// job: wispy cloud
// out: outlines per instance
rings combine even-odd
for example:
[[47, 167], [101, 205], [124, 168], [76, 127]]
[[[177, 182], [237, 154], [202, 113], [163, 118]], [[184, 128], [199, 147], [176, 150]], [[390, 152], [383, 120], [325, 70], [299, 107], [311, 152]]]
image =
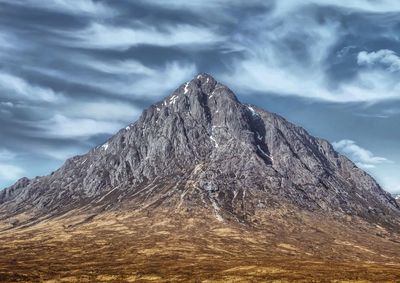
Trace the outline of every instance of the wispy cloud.
[[223, 36], [215, 33], [211, 30], [206, 28], [188, 25], [167, 26], [160, 30], [152, 26], [143, 26], [135, 28], [120, 26], [115, 26], [96, 23], [92, 23], [90, 26], [82, 30], [67, 34], [71, 39], [65, 43], [75, 47], [105, 49], [118, 49], [123, 50], [142, 44], [168, 47], [173, 46], [206, 45], [223, 41]]
[[[29, 121], [24, 122], [26, 126], [30, 126], [32, 129], [25, 133], [34, 138], [59, 139], [67, 139], [83, 141], [87, 140], [96, 135], [108, 135], [113, 134], [126, 125], [137, 119], [141, 110], [127, 102], [123, 103], [119, 101], [105, 100], [99, 100], [91, 102], [87, 101], [75, 101], [69, 98], [66, 102], [60, 105], [51, 112], [46, 113], [50, 118], [38, 119], [33, 122]], [[57, 150], [61, 152], [71, 152], [71, 148]]]
[[110, 121], [99, 121], [94, 119], [84, 118], [73, 118], [67, 117], [61, 114], [56, 114], [55, 116], [48, 120], [41, 122], [38, 127], [42, 128], [42, 132], [47, 135], [45, 136], [56, 138], [67, 138], [86, 139], [93, 135], [102, 134], [113, 134], [124, 125], [120, 122]]
[[10, 102], [11, 101], [8, 101], [4, 102], [0, 102], [0, 105], [8, 108], [14, 107], [14, 103]]
[[140, 61], [130, 59], [126, 60], [121, 60], [101, 61], [92, 59], [92, 58], [87, 57], [85, 58], [81, 58], [85, 60], [77, 60], [77, 62], [83, 66], [91, 68], [97, 71], [109, 74], [120, 75], [135, 74], [150, 75], [154, 75], [155, 70], [139, 62]]
[[10, 97], [14, 99], [16, 98], [20, 98], [28, 100], [41, 100], [47, 102], [54, 102], [58, 101], [63, 98], [62, 94], [58, 93], [47, 87], [43, 87], [29, 83], [25, 80], [21, 78], [11, 74], [4, 73], [0, 73], [0, 89], [3, 93], [2, 97]]
[[98, 17], [101, 16], [111, 16], [117, 13], [102, 1], [84, 0], [74, 1], [76, 0], [49, 0], [45, 1], [23, 0], [0, 0], [0, 3], [8, 3], [14, 5], [27, 6], [65, 13], [70, 14], [86, 15], [88, 16], [93, 15]]
[[364, 169], [368, 169], [375, 168], [378, 164], [393, 162], [386, 158], [374, 155], [372, 152], [356, 144], [356, 142], [351, 140], [342, 140], [337, 142], [333, 142], [334, 148], [339, 151], [348, 156], [352, 161], [356, 163], [356, 165]]
[[0, 179], [11, 180], [15, 180], [19, 178], [24, 174], [24, 170], [19, 167], [12, 165], [4, 164], [0, 163]]
[[4, 149], [0, 149], [0, 161], [8, 161], [13, 160], [16, 156], [17, 155], [13, 152], [3, 148]]
[[300, 8], [309, 5], [327, 6], [331, 6], [344, 9], [349, 9], [357, 11], [369, 12], [378, 13], [386, 13], [391, 12], [400, 11], [400, 6], [398, 1], [394, 0], [383, 0], [379, 1], [361, 0], [346, 1], [324, 0], [306, 0], [302, 1], [290, 0], [275, 0], [276, 6], [276, 10], [280, 13], [286, 13]]
[[[66, 72], [62, 70], [50, 70], [46, 68], [36, 67], [30, 68], [36, 71], [51, 78], [65, 81], [71, 84], [82, 84], [83, 81], [86, 85], [104, 92], [108, 93], [117, 99], [123, 97], [149, 98], [153, 100], [165, 96], [183, 82], [191, 78], [198, 72], [196, 64], [190, 62], [170, 61], [165, 64], [151, 67], [134, 60], [106, 60], [100, 61], [96, 59], [87, 57], [78, 57], [71, 61], [81, 68], [86, 68], [85, 72], [81, 74]], [[95, 79], [100, 75], [110, 75], [102, 79]], [[79, 60], [82, 58], [86, 58], [86, 60]]]
[[174, 89], [184, 81], [192, 77], [197, 71], [195, 64], [183, 64], [176, 62], [171, 62], [160, 68], [152, 69], [144, 76], [128, 78], [123, 78], [115, 80], [111, 79], [105, 82], [95, 82], [93, 85], [102, 89], [116, 93], [125, 94], [125, 95], [134, 94], [139, 97], [148, 97], [159, 98], [166, 95], [168, 90], [169, 91]]
[[[398, 70], [400, 66], [400, 61], [398, 57], [393, 51], [385, 50], [370, 53], [362, 52], [356, 55], [357, 65], [353, 66], [352, 76], [342, 79], [334, 78], [329, 70], [333, 64], [331, 56], [346, 34], [339, 17], [331, 16], [321, 21], [315, 10], [301, 10], [306, 5], [302, 2], [280, 1], [275, 4], [277, 12], [261, 17], [249, 19], [243, 22], [237, 35], [226, 43], [234, 49], [243, 50], [243, 56], [234, 59], [228, 71], [222, 75], [224, 81], [229, 82], [238, 90], [247, 93], [257, 92], [262, 93], [273, 93], [277, 95], [296, 96], [315, 100], [342, 103], [351, 102], [377, 102], [392, 99], [400, 100], [400, 84], [397, 77], [380, 68], [361, 68], [360, 65], [368, 65], [383, 64], [391, 71]], [[319, 5], [334, 5], [333, 1], [318, 1]], [[346, 58], [338, 51], [339, 60], [346, 61], [353, 59]], [[248, 38], [245, 33], [250, 33], [257, 29], [257, 34]], [[306, 3], [316, 5], [317, 1], [306, 1]], [[299, 14], [293, 17], [294, 10]]]
[[[3, 30], [2, 33], [0, 30], [0, 50], [3, 49], [8, 49], [15, 48], [15, 45], [13, 43], [14, 38], [10, 35], [7, 32], [6, 34]], [[1, 52], [0, 55], [2, 55]]]
[[24, 170], [20, 167], [9, 164], [8, 163], [12, 161], [13, 161], [16, 156], [16, 154], [6, 149], [0, 149], [0, 179], [11, 180], [17, 179], [17, 178], [21, 177], [24, 172]]
[[76, 118], [84, 118], [93, 119], [97, 121], [105, 121], [126, 122], [135, 120], [138, 116], [142, 110], [129, 104], [116, 101], [103, 101], [99, 100], [94, 102], [88, 102], [72, 103], [73, 107], [67, 107], [61, 112], [66, 113], [71, 117]]
[[400, 194], [400, 183], [398, 178], [396, 175], [396, 174], [391, 175], [387, 174], [389, 175], [380, 174], [379, 179], [379, 181], [386, 190], [390, 192]]
[[[325, 70], [325, 62], [330, 54], [332, 48], [337, 42], [340, 36], [340, 31], [337, 22], [329, 21], [321, 25], [311, 14], [309, 18], [299, 17], [292, 17], [285, 15], [288, 20], [282, 21], [281, 16], [275, 16], [255, 18], [247, 21], [243, 24], [242, 36], [235, 38], [233, 43], [235, 47], [244, 50], [244, 58], [235, 59], [229, 72], [223, 75], [225, 81], [231, 82], [236, 88], [245, 92], [270, 92], [282, 95], [292, 95], [321, 100], [336, 101], [347, 101], [355, 99], [352, 95], [339, 89], [333, 90], [328, 87], [328, 80]], [[244, 34], [254, 29], [258, 31], [257, 36], [253, 37], [245, 37]], [[308, 41], [306, 45], [304, 39]]]
[[388, 76], [388, 74], [379, 70], [370, 70], [360, 71], [352, 81], [340, 83], [334, 87], [331, 86], [322, 70], [318, 72], [303, 70], [303, 74], [299, 74], [294, 70], [287, 66], [283, 68], [279, 68], [263, 64], [262, 61], [253, 58], [245, 61], [238, 62], [234, 68], [234, 72], [223, 76], [225, 81], [231, 81], [233, 86], [237, 89], [244, 92], [274, 93], [275, 95], [294, 96], [306, 98], [314, 100], [340, 103], [355, 102], [364, 102], [373, 103], [393, 99], [400, 100], [400, 84], [396, 78]]
[[142, 2], [151, 3], [155, 5], [162, 6], [167, 9], [190, 9], [194, 10], [205, 9], [222, 9], [227, 7], [238, 6], [242, 7], [254, 5], [269, 5], [274, 4], [275, 12], [279, 13], [286, 13], [298, 9], [302, 7], [311, 5], [328, 6], [332, 6], [345, 9], [349, 9], [368, 12], [382, 13], [400, 11], [400, 6], [398, 0], [383, 0], [379, 1], [361, 0], [346, 1], [324, 0], [305, 0], [301, 1], [293, 0], [280, 0], [268, 1], [258, 0], [245, 2], [241, 1], [223, 0], [203, 0], [205, 1], [198, 0], [190, 1], [180, 0], [176, 0], [171, 3], [166, 1], [158, 0], [142, 0]]
[[382, 49], [375, 52], [369, 52], [363, 51], [358, 54], [357, 61], [359, 65], [364, 66], [372, 67], [376, 65], [380, 65], [386, 67], [389, 71], [393, 72], [398, 71], [400, 70], [400, 58], [394, 51], [386, 49]]

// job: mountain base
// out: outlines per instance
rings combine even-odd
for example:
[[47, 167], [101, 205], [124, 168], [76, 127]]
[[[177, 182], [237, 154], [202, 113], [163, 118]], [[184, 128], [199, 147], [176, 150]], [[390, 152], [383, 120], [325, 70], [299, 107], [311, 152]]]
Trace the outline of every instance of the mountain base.
[[372, 226], [356, 219], [348, 219], [352, 225], [328, 217], [300, 211], [272, 211], [265, 223], [253, 224], [222, 220], [212, 215], [193, 215], [183, 207], [179, 214], [172, 211], [116, 211], [95, 215], [87, 211], [75, 211], [70, 214], [7, 230], [0, 233], [0, 281], [5, 282], [225, 282], [288, 282], [328, 281], [332, 280], [362, 282], [394, 282], [400, 278], [400, 265], [396, 259], [400, 258], [400, 237], [378, 226]]

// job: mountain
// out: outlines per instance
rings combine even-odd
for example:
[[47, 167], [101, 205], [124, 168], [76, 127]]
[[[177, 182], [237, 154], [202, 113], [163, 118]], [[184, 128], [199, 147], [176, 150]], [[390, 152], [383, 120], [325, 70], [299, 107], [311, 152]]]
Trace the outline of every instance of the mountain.
[[400, 194], [394, 194], [393, 197], [397, 202], [400, 206]]
[[[241, 104], [233, 93], [227, 87], [218, 83], [209, 75], [202, 74], [175, 91], [171, 96], [147, 109], [137, 122], [120, 131], [107, 142], [84, 155], [71, 158], [58, 170], [47, 176], [29, 180], [24, 178], [0, 194], [0, 201], [2, 209], [14, 213], [31, 213], [36, 217], [40, 215], [58, 215], [75, 208], [90, 204], [94, 207], [117, 207], [128, 201], [141, 206], [145, 203], [153, 206], [182, 201], [181, 205], [203, 205], [210, 208], [219, 219], [235, 217], [240, 221], [248, 220], [259, 211], [282, 205], [286, 203], [302, 209], [330, 211], [334, 214], [350, 214], [376, 221], [388, 220], [383, 216], [398, 213], [399, 208], [392, 197], [380, 188], [375, 181], [346, 158], [338, 154], [327, 141], [312, 137], [304, 129], [294, 126], [278, 115], [266, 112], [254, 106]], [[169, 198], [161, 199], [164, 190], [168, 190]], [[165, 184], [170, 184], [174, 189], [167, 189]]]
[[[49, 274], [68, 277], [72, 274], [81, 280], [83, 275], [70, 266], [70, 257], [85, 258], [85, 267], [94, 270], [91, 279], [101, 281], [108, 276], [117, 282], [131, 278], [141, 280], [149, 274], [158, 280], [186, 280], [193, 277], [207, 279], [224, 280], [245, 274], [249, 280], [257, 280], [277, 273], [270, 269], [257, 270], [257, 266], [279, 259], [284, 261], [295, 260], [292, 268], [312, 259], [335, 263], [348, 261], [349, 266], [343, 266], [343, 276], [357, 276], [357, 266], [350, 266], [353, 260], [395, 264], [400, 255], [400, 207], [393, 197], [379, 186], [375, 180], [348, 159], [335, 151], [328, 141], [311, 136], [304, 129], [290, 123], [280, 116], [263, 110], [253, 105], [242, 104], [231, 90], [207, 74], [201, 74], [182, 85], [170, 96], [146, 109], [137, 121], [121, 130], [106, 142], [83, 155], [71, 158], [59, 169], [47, 176], [30, 179], [24, 178], [0, 192], [0, 240], [8, 244], [1, 254], [25, 255], [27, 245], [36, 252], [47, 249], [49, 256], [39, 255], [28, 257], [26, 266], [18, 259], [18, 272], [10, 274], [0, 273], [4, 281], [22, 278], [41, 262], [55, 261], [61, 269], [41, 268], [27, 279], [53, 279]], [[285, 273], [288, 279], [303, 278], [293, 270]], [[10, 266], [10, 260], [0, 258], [0, 266]], [[387, 265], [373, 266], [382, 275]], [[400, 274], [400, 266], [394, 266], [391, 274]], [[135, 274], [128, 274], [124, 266], [131, 266]], [[66, 247], [74, 247], [72, 252], [57, 246], [61, 243]], [[289, 271], [278, 264], [271, 268]], [[277, 257], [265, 256], [272, 253]], [[318, 276], [311, 272], [308, 276]]]

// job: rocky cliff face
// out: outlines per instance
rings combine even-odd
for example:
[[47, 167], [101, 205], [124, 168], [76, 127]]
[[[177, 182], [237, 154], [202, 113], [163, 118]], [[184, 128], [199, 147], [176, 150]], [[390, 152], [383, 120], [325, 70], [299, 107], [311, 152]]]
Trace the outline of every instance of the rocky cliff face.
[[350, 215], [369, 221], [395, 226], [400, 210], [395, 200], [387, 193], [367, 174], [345, 157], [337, 153], [327, 141], [310, 136], [305, 130], [290, 123], [280, 116], [249, 105], [241, 104], [232, 91], [206, 74], [201, 74], [179, 87], [171, 96], [145, 110], [138, 121], [121, 130], [107, 142], [84, 155], [71, 158], [59, 169], [50, 175], [33, 179], [23, 178], [14, 185], [0, 192], [0, 210], [2, 217], [24, 213], [31, 215], [26, 221], [45, 215], [49, 217], [62, 214], [76, 208], [87, 207], [101, 211], [109, 209], [152, 209], [160, 206], [172, 210], [195, 210], [199, 208], [213, 214], [220, 221], [235, 221], [253, 223], [266, 211], [284, 207], [326, 213], [340, 217]]

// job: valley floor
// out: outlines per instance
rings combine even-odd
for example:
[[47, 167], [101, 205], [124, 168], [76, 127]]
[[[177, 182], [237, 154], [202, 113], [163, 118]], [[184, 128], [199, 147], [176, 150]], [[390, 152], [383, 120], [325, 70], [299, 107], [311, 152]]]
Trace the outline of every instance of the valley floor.
[[400, 282], [400, 243], [397, 235], [379, 231], [381, 226], [372, 234], [369, 228], [355, 226], [350, 230], [346, 230], [337, 223], [330, 222], [318, 223], [318, 229], [310, 225], [314, 220], [310, 217], [303, 217], [295, 221], [302, 221], [303, 225], [281, 221], [269, 221], [269, 226], [249, 227], [243, 224], [220, 222], [213, 218], [181, 218], [148, 216], [144, 213], [138, 214], [101, 215], [93, 218], [89, 215], [77, 214], [76, 218], [68, 217], [68, 223], [61, 218], [43, 221], [35, 225], [0, 232], [0, 282]]

